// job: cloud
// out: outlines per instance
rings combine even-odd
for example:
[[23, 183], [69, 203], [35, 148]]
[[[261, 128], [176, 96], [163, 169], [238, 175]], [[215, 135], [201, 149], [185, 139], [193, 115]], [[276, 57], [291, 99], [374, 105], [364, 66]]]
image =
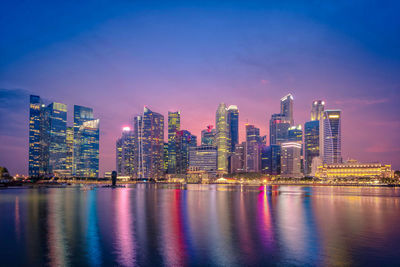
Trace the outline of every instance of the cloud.
[[380, 104], [389, 102], [390, 100], [389, 98], [373, 99], [365, 99], [353, 98], [349, 98], [351, 99], [339, 100], [335, 101], [334, 103], [337, 105], [349, 105], [366, 106]]

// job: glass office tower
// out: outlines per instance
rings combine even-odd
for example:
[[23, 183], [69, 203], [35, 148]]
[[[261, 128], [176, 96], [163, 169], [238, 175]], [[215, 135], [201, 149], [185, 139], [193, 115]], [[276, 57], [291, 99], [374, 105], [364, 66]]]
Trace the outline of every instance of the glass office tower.
[[285, 116], [285, 120], [289, 122], [292, 127], [294, 125], [293, 112], [293, 97], [291, 94], [287, 94], [287, 95], [282, 98], [281, 97], [280, 103], [281, 109], [281, 113], [280, 113], [284, 118]]
[[66, 162], [67, 152], [67, 107], [65, 104], [53, 102], [46, 108], [48, 116], [48, 139], [49, 173], [55, 176], [63, 177], [67, 175], [67, 166]]
[[228, 173], [228, 159], [230, 147], [229, 134], [228, 115], [226, 105], [223, 103], [221, 103], [218, 108], [216, 114], [216, 128], [217, 132], [216, 137], [216, 142], [218, 154], [218, 163], [217, 165], [218, 173], [223, 174]]
[[196, 147], [197, 145], [197, 137], [191, 134], [189, 131], [185, 130], [181, 130], [176, 133], [176, 173], [179, 174], [186, 174], [189, 167], [189, 151], [191, 147]]
[[181, 130], [180, 129], [180, 112], [178, 111], [176, 112], [168, 112], [168, 165], [168, 173], [172, 174], [176, 173], [176, 163], [177, 165], [176, 159], [177, 155], [176, 154], [176, 133]]
[[143, 115], [137, 116], [134, 119], [135, 137], [137, 146], [135, 152], [137, 155], [137, 173], [138, 179], [148, 180], [149, 179], [160, 179], [164, 178], [164, 166], [163, 162], [164, 148], [164, 119], [163, 115], [152, 111], [146, 107], [144, 107]]
[[272, 114], [269, 127], [270, 129], [270, 144], [273, 145], [279, 145], [283, 142], [287, 141], [288, 134], [288, 130], [290, 126], [290, 122], [286, 117], [281, 114]]
[[322, 124], [320, 130], [322, 127], [322, 135], [319, 136], [323, 138], [320, 144], [323, 146], [322, 151], [322, 155], [323, 163], [325, 164], [342, 163], [341, 148], [341, 110], [325, 110], [322, 120]]
[[135, 176], [135, 163], [134, 165], [135, 160], [134, 153], [135, 143], [134, 134], [133, 130], [129, 127], [124, 127], [122, 132], [122, 136], [117, 140], [116, 145], [116, 160], [117, 172], [119, 175], [133, 177]]
[[261, 141], [260, 132], [259, 128], [258, 128], [253, 125], [246, 125], [246, 147], [245, 168], [246, 172], [259, 172], [260, 170], [261, 158], [260, 160], [261, 153], [260, 148], [261, 150]]
[[230, 148], [230, 152], [233, 152], [235, 148], [236, 144], [238, 144], [239, 140], [239, 113], [238, 109], [236, 105], [230, 105], [228, 108], [228, 118], [229, 132]]
[[315, 157], [319, 157], [320, 146], [319, 145], [320, 138], [319, 135], [319, 121], [317, 120], [313, 120], [315, 121], [310, 121], [305, 123], [304, 130], [304, 144], [305, 164], [304, 169], [305, 175], [310, 175], [311, 173], [311, 168], [313, 160]]
[[201, 131], [201, 145], [208, 146], [216, 146], [216, 129], [213, 129], [213, 126], [208, 124], [207, 129]]
[[83, 122], [78, 131], [76, 137], [78, 140], [78, 154], [79, 160], [77, 160], [76, 171], [76, 175], [79, 177], [98, 178], [99, 166], [99, 119], [94, 119]]

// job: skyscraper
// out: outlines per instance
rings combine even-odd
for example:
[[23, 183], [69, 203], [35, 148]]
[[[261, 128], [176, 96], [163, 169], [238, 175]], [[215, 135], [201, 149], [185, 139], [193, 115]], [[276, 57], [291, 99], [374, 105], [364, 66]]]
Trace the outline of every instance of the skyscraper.
[[288, 131], [288, 135], [287, 140], [291, 142], [297, 142], [301, 144], [303, 139], [303, 133], [301, 125], [296, 125], [298, 126], [293, 126], [289, 127]]
[[213, 126], [208, 124], [207, 129], [201, 131], [201, 145], [210, 146], [216, 146], [216, 129], [213, 129]]
[[323, 147], [319, 149], [322, 153], [323, 164], [342, 163], [341, 148], [341, 110], [325, 110], [323, 116], [322, 120], [322, 124], [320, 127], [320, 138], [322, 138], [322, 142], [320, 139], [320, 145]]
[[46, 108], [48, 113], [48, 135], [49, 169], [49, 173], [58, 176], [67, 176], [66, 164], [67, 148], [66, 136], [67, 132], [67, 107], [65, 104], [53, 102]]
[[301, 168], [301, 148], [302, 148], [301, 144], [300, 144], [296, 142], [286, 142], [281, 144], [281, 175], [282, 177], [293, 178], [300, 178], [302, 177]]
[[78, 139], [78, 152], [77, 154], [79, 158], [77, 161], [76, 170], [76, 175], [79, 177], [98, 178], [99, 170], [99, 119], [94, 119], [92, 120], [84, 121], [76, 134], [76, 138]]
[[43, 128], [45, 127], [44, 122], [45, 111], [45, 107], [41, 100], [39, 96], [31, 95], [30, 98], [30, 108], [29, 131], [29, 177], [36, 177], [43, 176], [47, 171], [47, 165], [45, 167], [44, 150], [46, 150], [46, 146], [44, 138], [44, 134], [45, 130]]
[[228, 159], [230, 147], [229, 140], [229, 130], [227, 109], [225, 104], [221, 103], [218, 108], [216, 114], [216, 128], [217, 132], [216, 137], [216, 141], [218, 153], [218, 162], [217, 167], [219, 173], [223, 174], [227, 173], [228, 169]]
[[280, 100], [281, 113], [284, 118], [285, 116], [285, 120], [289, 122], [291, 126], [294, 125], [293, 112], [293, 96], [289, 93]]
[[66, 156], [66, 169], [69, 177], [73, 175], [73, 158], [74, 140], [74, 128], [70, 126], [67, 127], [66, 140], [67, 149]]
[[178, 112], [168, 112], [168, 173], [172, 174], [176, 173], [176, 163], [177, 165], [176, 158], [176, 133], [181, 130], [180, 129], [180, 111], [176, 111]]
[[319, 121], [321, 118], [323, 114], [324, 110], [325, 102], [321, 100], [315, 100], [312, 104], [311, 117], [311, 121]]
[[186, 174], [189, 166], [189, 149], [192, 147], [196, 147], [197, 145], [197, 137], [191, 134], [189, 131], [185, 130], [181, 130], [176, 133], [176, 173], [179, 174]]
[[237, 144], [235, 147], [235, 149], [231, 156], [230, 161], [230, 173], [239, 173], [246, 172], [245, 168], [246, 150], [246, 142], [242, 142], [241, 144]]
[[124, 176], [135, 177], [136, 173], [135, 164], [135, 153], [134, 155], [135, 147], [135, 143], [134, 134], [133, 130], [129, 127], [124, 127], [122, 132], [122, 136], [117, 140], [116, 145], [116, 159], [117, 173]]
[[290, 126], [290, 122], [291, 121], [287, 120], [287, 117], [282, 115], [283, 114], [272, 114], [269, 127], [270, 129], [270, 143], [271, 145], [275, 145], [275, 144], [279, 145], [283, 142], [287, 142], [288, 130]]
[[304, 169], [305, 175], [310, 175], [311, 173], [311, 169], [313, 160], [315, 157], [319, 157], [320, 152], [319, 154], [320, 148], [319, 143], [320, 139], [319, 134], [319, 121], [317, 120], [313, 120], [315, 121], [310, 121], [305, 123], [304, 130], [304, 144], [305, 164]]
[[77, 166], [82, 164], [81, 161], [82, 159], [79, 153], [80, 153], [81, 140], [78, 138], [78, 134], [80, 127], [83, 123], [84, 122], [89, 120], [93, 120], [93, 109], [91, 108], [86, 107], [77, 105], [74, 105], [74, 119], [73, 123], [74, 131], [74, 141], [73, 162], [73, 176], [78, 175], [78, 173]]
[[239, 132], [238, 128], [239, 122], [239, 113], [238, 109], [236, 105], [230, 105], [228, 108], [228, 118], [229, 132], [230, 148], [230, 152], [233, 152], [235, 148], [236, 144], [238, 144], [239, 140]]
[[99, 168], [99, 119], [94, 119], [93, 114], [93, 109], [84, 106], [74, 105], [74, 138], [73, 173], [75, 176], [82, 177], [98, 178]]
[[164, 139], [164, 119], [163, 115], [152, 111], [146, 107], [145, 107], [142, 115], [136, 116], [134, 119], [135, 136], [137, 145], [136, 152], [138, 161], [137, 165], [138, 175], [138, 179], [160, 179], [164, 178], [164, 166], [163, 162], [164, 144], [163, 137]]
[[253, 125], [248, 125], [247, 123], [246, 128], [246, 149], [245, 166], [246, 172], [259, 172], [261, 167], [260, 165], [261, 163], [261, 141], [260, 132], [259, 128], [258, 128]]

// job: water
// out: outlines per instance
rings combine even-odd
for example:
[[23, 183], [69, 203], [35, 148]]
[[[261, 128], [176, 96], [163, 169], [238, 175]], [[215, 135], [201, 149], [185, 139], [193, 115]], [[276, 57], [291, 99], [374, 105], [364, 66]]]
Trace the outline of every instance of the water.
[[155, 266], [159, 265], [176, 266], [188, 265], [195, 266], [278, 266], [400, 266], [400, 188], [336, 187], [310, 187], [288, 186], [256, 187], [212, 185], [196, 185], [180, 186], [139, 184], [128, 188], [99, 188], [89, 191], [84, 191], [77, 187], [37, 189], [0, 189], [0, 265], [5, 266], [69, 266]]

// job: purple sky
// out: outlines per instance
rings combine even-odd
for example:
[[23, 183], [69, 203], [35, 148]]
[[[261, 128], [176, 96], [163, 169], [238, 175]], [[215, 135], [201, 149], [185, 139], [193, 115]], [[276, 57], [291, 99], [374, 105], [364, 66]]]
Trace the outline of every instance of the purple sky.
[[355, 2], [337, 1], [333, 4], [302, 4], [298, 1], [266, 4], [255, 2], [222, 2], [218, 4], [204, 1], [200, 3], [190, 2], [159, 3], [122, 1], [117, 3], [102, 1], [80, 3], [72, 1], [67, 3], [42, 2], [34, 4], [7, 0], [0, 13], [0, 91], [0, 164], [8, 167], [12, 174], [27, 173], [28, 147], [28, 94], [36, 94], [47, 100], [68, 104], [70, 123], [74, 104], [93, 107], [95, 116], [101, 119], [100, 154], [100, 174], [115, 169], [115, 141], [120, 135], [122, 127], [129, 124], [134, 116], [142, 111], [144, 105], [157, 112], [167, 115], [168, 111], [181, 110], [182, 127], [200, 137], [200, 131], [209, 124], [215, 124], [215, 112], [219, 102], [238, 105], [240, 114], [240, 140], [244, 139], [244, 124], [248, 122], [260, 128], [263, 135], [268, 134], [267, 127], [271, 114], [279, 112], [279, 99], [289, 92], [293, 94], [295, 123], [302, 124], [309, 119], [312, 100], [325, 99], [328, 108], [342, 108], [343, 157], [366, 161], [379, 161], [392, 164], [395, 169], [400, 169], [400, 23], [397, 12], [399, 3], [365, 1]]

